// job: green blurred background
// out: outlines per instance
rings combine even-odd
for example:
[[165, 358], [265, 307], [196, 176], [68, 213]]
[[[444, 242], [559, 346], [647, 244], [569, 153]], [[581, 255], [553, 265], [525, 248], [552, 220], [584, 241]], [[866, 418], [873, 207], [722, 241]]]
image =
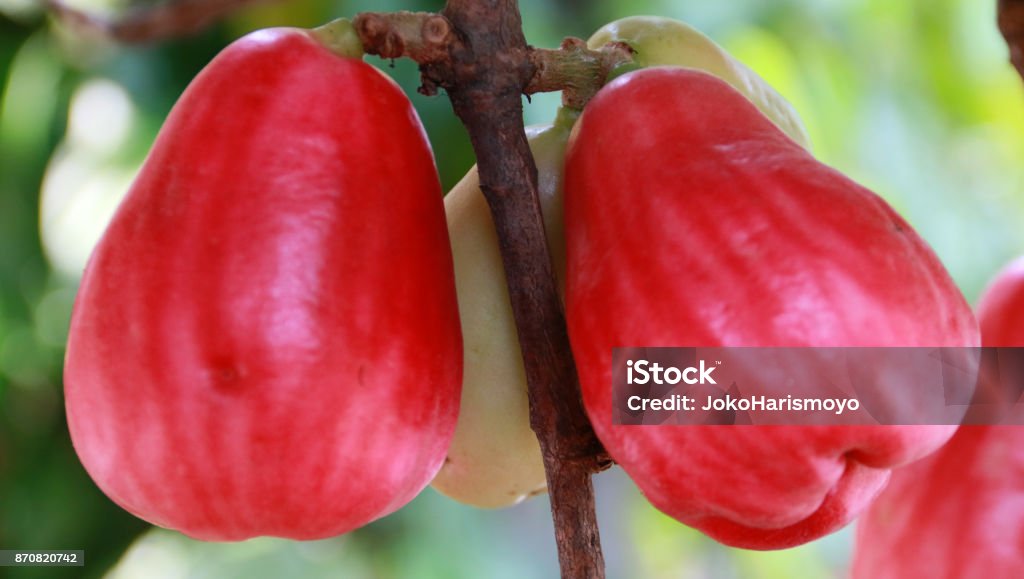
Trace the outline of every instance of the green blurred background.
[[[0, 568], [0, 577], [60, 577], [554, 577], [558, 571], [546, 498], [501, 511], [481, 511], [456, 504], [429, 489], [398, 513], [345, 536], [312, 544], [262, 539], [234, 544], [199, 543], [173, 532], [154, 529], [117, 508], [98, 491], [77, 462], [66, 432], [60, 388], [63, 347], [77, 279], [93, 242], [135, 173], [167, 112], [190, 79], [227, 43], [253, 28], [281, 25], [315, 25], [363, 10], [438, 9], [442, 2], [293, 0], [249, 7], [197, 36], [153, 45], [122, 47], [83, 37], [48, 20], [33, 0], [0, 0], [0, 548], [85, 548], [88, 566], [75, 569]], [[995, 0], [734, 0], [717, 2], [526, 0], [520, 3], [528, 40], [537, 46], [556, 46], [564, 35], [587, 37], [604, 22], [636, 13], [677, 17], [703, 30], [772, 83], [802, 113], [818, 157], [879, 192], [903, 214], [934, 247], [971, 301], [999, 266], [1024, 250], [1024, 164], [1024, 102], [1021, 82], [1006, 61], [1006, 48], [995, 27]], [[851, 528], [793, 551], [761, 553], [723, 548], [652, 510], [618, 469], [596, 477], [604, 546], [611, 577], [844, 577], [852, 543]], [[399, 80], [418, 109], [431, 138], [445, 188], [455, 183], [474, 161], [465, 135], [445, 99], [419, 96], [414, 65], [372, 60]], [[529, 124], [552, 120], [558, 95], [538, 95], [525, 108]], [[102, 11], [124, 10], [123, 0], [75, 0], [71, 5]]]

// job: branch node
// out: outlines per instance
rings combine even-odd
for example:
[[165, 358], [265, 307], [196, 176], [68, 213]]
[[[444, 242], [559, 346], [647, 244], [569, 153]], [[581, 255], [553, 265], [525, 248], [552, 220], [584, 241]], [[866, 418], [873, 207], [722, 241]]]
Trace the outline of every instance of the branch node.
[[627, 44], [619, 42], [610, 43], [598, 50], [589, 50], [584, 41], [578, 38], [568, 37], [563, 40], [559, 50], [532, 49], [530, 55], [536, 71], [525, 90], [526, 94], [558, 90], [563, 90], [563, 105], [580, 111], [589, 100], [606, 82], [610, 73], [619, 66], [632, 61], [634, 52]]
[[575, 37], [565, 37], [561, 43], [560, 48], [565, 51], [578, 51], [587, 49], [587, 45], [582, 39]]
[[372, 13], [359, 14], [354, 22], [358, 34], [367, 52], [389, 60], [400, 57], [405, 53], [405, 44], [403, 40], [391, 26], [389, 22], [381, 15]]
[[449, 41], [449, 36], [451, 32], [451, 27], [447, 19], [439, 15], [432, 15], [425, 20], [423, 24], [422, 31], [423, 38], [427, 43], [438, 47], [446, 45]]

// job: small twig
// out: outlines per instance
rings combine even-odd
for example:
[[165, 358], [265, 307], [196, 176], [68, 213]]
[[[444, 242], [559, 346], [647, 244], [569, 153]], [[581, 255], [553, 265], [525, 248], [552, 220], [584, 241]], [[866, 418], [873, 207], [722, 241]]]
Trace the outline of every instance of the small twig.
[[[423, 70], [421, 93], [434, 95], [438, 87], [455, 83], [449, 52], [456, 39], [450, 22], [443, 15], [421, 12], [397, 12], [393, 13], [364, 13], [357, 15], [353, 22], [368, 52], [389, 59], [403, 57], [409, 58], [420, 64]], [[615, 67], [632, 60], [632, 49], [624, 43], [614, 43], [599, 50], [589, 50], [583, 40], [576, 38], [566, 38], [559, 49], [540, 49], [526, 46], [526, 55], [534, 71], [522, 92], [527, 95], [542, 92], [563, 91], [563, 104], [579, 110], [603, 84], [604, 80]]]
[[366, 46], [372, 47], [373, 53], [388, 59], [405, 56], [421, 64], [441, 61], [447, 58], [449, 44], [452, 40], [451, 33], [451, 25], [444, 16], [432, 13], [403, 11], [388, 14], [366, 13], [358, 15], [353, 22], [360, 37]]
[[436, 95], [438, 87], [454, 84], [455, 80], [449, 52], [458, 41], [451, 24], [442, 14], [403, 12], [390, 13], [360, 13], [352, 21], [367, 53], [390, 59], [404, 57], [410, 58], [420, 65], [421, 75], [420, 93], [430, 96]]
[[580, 111], [603, 84], [603, 81], [616, 66], [632, 61], [633, 50], [626, 43], [617, 43], [606, 47], [599, 51], [589, 50], [583, 40], [576, 38], [566, 38], [558, 50], [531, 48], [530, 57], [536, 72], [523, 92], [529, 94], [561, 90], [563, 94], [563, 105]]
[[1010, 59], [1020, 76], [1024, 79], [1024, 0], [999, 0], [998, 5], [997, 18], [998, 26], [1009, 47]]
[[194, 34], [232, 13], [243, 6], [269, 0], [173, 0], [164, 4], [128, 10], [125, 14], [112, 18], [107, 18], [68, 6], [63, 0], [45, 0], [46, 7], [59, 19], [77, 28], [124, 43], [139, 43], [150, 42]]

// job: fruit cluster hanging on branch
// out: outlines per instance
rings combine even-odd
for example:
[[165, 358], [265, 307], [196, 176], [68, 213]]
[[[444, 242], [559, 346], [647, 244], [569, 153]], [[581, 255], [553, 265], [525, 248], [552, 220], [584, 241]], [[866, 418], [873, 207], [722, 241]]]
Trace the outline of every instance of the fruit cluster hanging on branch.
[[[790, 548], [833, 532], [866, 510], [895, 468], [934, 452], [954, 434], [955, 426], [634, 427], [611, 424], [611, 349], [620, 346], [978, 346], [980, 337], [971, 310], [931, 249], [882, 199], [813, 158], [801, 120], [779, 93], [703, 35], [682, 23], [656, 18], [625, 18], [552, 51], [526, 46], [515, 2], [451, 1], [442, 13], [365, 14], [315, 30], [277, 29], [255, 32], [227, 47], [194, 81], [171, 112], [139, 176], [89, 262], [76, 303], [65, 371], [69, 427], [78, 454], [98, 485], [117, 503], [146, 520], [205, 539], [235, 540], [263, 534], [308, 539], [343, 533], [401, 508], [429, 483], [457, 500], [485, 507], [505, 506], [548, 490], [564, 576], [603, 576], [590, 476], [616, 461], [657, 508], [729, 545], [760, 549]], [[479, 163], [443, 201], [429, 146], [411, 103], [386, 76], [360, 60], [362, 50], [388, 58], [409, 57], [420, 63], [425, 94], [444, 89], [470, 134]], [[551, 125], [523, 129], [520, 95], [562, 89], [564, 107]], [[139, 39], [114, 25], [88, 21], [118, 37]], [[140, 16], [131, 30], [152, 30]]]

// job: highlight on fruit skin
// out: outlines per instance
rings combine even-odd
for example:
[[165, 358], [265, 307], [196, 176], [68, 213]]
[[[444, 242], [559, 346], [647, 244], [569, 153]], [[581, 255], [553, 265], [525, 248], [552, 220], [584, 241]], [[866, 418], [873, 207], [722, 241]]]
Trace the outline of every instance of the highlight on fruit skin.
[[[432, 484], [435, 489], [460, 502], [487, 508], [511, 506], [547, 488], [540, 449], [529, 424], [527, 387], [494, 226], [474, 166], [444, 199], [452, 243], [465, 349], [465, 366], [462, 409], [448, 459]], [[807, 146], [806, 132], [794, 109], [760, 77], [699, 31], [681, 22], [665, 18], [632, 17], [610, 23], [592, 35], [588, 46], [596, 49], [610, 41], [625, 42], [637, 50], [637, 66], [674, 65], [706, 70], [730, 82], [802, 146]], [[540, 202], [553, 266], [559, 286], [564, 294], [565, 256], [562, 179], [565, 146], [579, 112], [562, 108], [553, 124], [525, 128], [538, 171]]]
[[951, 437], [954, 426], [728, 426], [672, 427], [612, 425], [611, 350], [623, 346], [784, 347], [817, 346], [978, 346], [978, 330], [970, 308], [933, 251], [883, 199], [821, 163], [783, 133], [732, 87], [711, 75], [690, 69], [661, 67], [621, 75], [598, 92], [579, 119], [567, 149], [565, 173], [566, 297], [568, 326], [587, 412], [604, 447], [657, 509], [727, 545], [753, 549], [783, 549], [805, 543], [841, 528], [862, 512], [884, 486], [891, 470], [930, 454]]
[[[1024, 426], [962, 425], [947, 445], [929, 457], [894, 472], [890, 483], [858, 523], [852, 566], [853, 579], [1007, 579], [1019, 577], [1024, 565], [1024, 448]], [[983, 293], [976, 310], [985, 347], [1024, 347], [1024, 256], [1001, 269]]]
[[419, 493], [439, 470], [456, 423], [460, 391], [462, 344], [440, 183], [426, 136], [409, 100], [393, 81], [361, 60], [339, 57], [302, 29], [272, 29], [255, 32], [229, 45], [195, 78], [170, 113], [142, 169], [95, 250], [83, 276], [72, 316], [64, 375], [68, 425], [75, 450], [92, 479], [113, 501], [140, 518], [202, 540], [241, 540], [263, 535], [312, 540], [339, 535], [399, 509]]

